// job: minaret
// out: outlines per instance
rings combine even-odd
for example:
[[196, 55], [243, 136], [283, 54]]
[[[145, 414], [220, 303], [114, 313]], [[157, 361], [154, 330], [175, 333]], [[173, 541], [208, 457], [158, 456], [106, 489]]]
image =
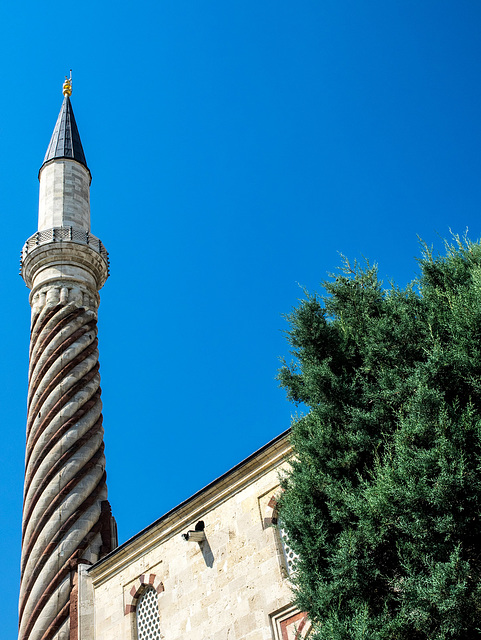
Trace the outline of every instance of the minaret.
[[40, 185], [38, 230], [26, 243], [22, 251], [21, 274], [30, 290], [31, 330], [21, 573], [19, 608], [19, 640], [72, 640], [77, 638], [77, 578], [79, 563], [92, 564], [116, 546], [115, 526], [107, 499], [97, 340], [97, 313], [100, 289], [109, 275], [108, 255], [101, 241], [90, 233], [90, 176], [71, 105], [71, 79], [66, 79], [63, 88], [64, 99], [44, 161], [39, 172]]

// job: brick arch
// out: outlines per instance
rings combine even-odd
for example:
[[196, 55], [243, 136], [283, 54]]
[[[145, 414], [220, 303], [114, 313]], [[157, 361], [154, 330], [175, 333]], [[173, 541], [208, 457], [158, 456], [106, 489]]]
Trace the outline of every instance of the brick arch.
[[139, 597], [147, 587], [153, 587], [159, 595], [165, 590], [163, 584], [157, 576], [151, 573], [152, 574], [143, 574], [137, 578], [127, 596], [124, 615], [135, 613]]
[[275, 493], [277, 494], [272, 495], [267, 505], [266, 513], [264, 519], [264, 528], [274, 525], [278, 525], [278, 509], [277, 504], [278, 506], [279, 493]]

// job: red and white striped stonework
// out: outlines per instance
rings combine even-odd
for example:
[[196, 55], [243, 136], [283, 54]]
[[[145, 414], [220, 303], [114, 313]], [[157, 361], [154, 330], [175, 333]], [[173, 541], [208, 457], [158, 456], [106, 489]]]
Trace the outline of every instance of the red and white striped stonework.
[[110, 522], [106, 483], [97, 341], [96, 311], [79, 305], [76, 301], [44, 306], [33, 318], [31, 338], [24, 503], [19, 637], [23, 640], [48, 640], [70, 638], [69, 630], [72, 584], [76, 567], [80, 561], [92, 563], [111, 549]]
[[138, 577], [135, 582], [125, 597], [126, 604], [125, 605], [124, 615], [134, 614], [136, 611], [138, 600], [146, 588], [152, 587], [159, 595], [164, 592], [164, 585], [155, 574], [144, 574]]
[[[79, 564], [93, 564], [115, 546], [113, 522], [107, 497], [97, 341], [97, 325], [98, 291], [108, 278], [108, 256], [101, 242], [90, 234], [89, 176], [70, 104], [66, 95], [46, 159], [40, 171], [40, 210], [38, 232], [27, 241], [22, 253], [21, 274], [31, 291], [30, 302], [32, 307], [22, 548], [19, 608], [19, 640], [78, 640], [78, 597], [77, 572]], [[59, 147], [59, 141], [73, 140], [75, 155], [66, 158], [67, 146]], [[45, 229], [45, 220], [56, 226]]]

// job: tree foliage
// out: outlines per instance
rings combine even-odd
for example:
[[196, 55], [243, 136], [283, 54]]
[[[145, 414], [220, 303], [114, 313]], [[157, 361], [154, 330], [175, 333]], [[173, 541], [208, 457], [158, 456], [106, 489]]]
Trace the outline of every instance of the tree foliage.
[[297, 605], [311, 615], [317, 640], [435, 640], [481, 638], [481, 261], [481, 245], [457, 238], [447, 245], [445, 256], [434, 256], [425, 246], [418, 279], [403, 290], [393, 285], [384, 290], [375, 267], [345, 264], [338, 275], [324, 284], [327, 296], [308, 295], [289, 316], [288, 338], [296, 360], [280, 369], [279, 380], [292, 402], [304, 404], [310, 410], [293, 423], [291, 436], [295, 455], [289, 475], [285, 479], [280, 514], [293, 548], [300, 556], [293, 581]]

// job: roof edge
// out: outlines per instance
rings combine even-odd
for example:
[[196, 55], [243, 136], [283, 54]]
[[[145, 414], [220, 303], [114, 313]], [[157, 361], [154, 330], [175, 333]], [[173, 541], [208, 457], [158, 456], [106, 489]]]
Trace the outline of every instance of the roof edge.
[[182, 502], [167, 512], [162, 516], [124, 542], [94, 564], [88, 568], [89, 572], [97, 569], [144, 535], [170, 518], [177, 512], [183, 509], [200, 497], [214, 488], [228, 477], [234, 474], [277, 444], [288, 438], [292, 429], [289, 428], [251, 454], [236, 465]]
[[78, 159], [66, 156], [60, 156], [58, 157], [52, 158], [48, 160], [43, 162], [38, 172], [38, 178], [40, 181], [40, 176], [42, 171], [45, 167], [50, 165], [60, 160], [65, 160], [76, 163], [81, 166], [85, 170], [86, 170], [89, 175], [89, 180], [90, 178], [89, 185], [90, 185], [92, 181], [92, 175], [89, 168], [84, 164], [78, 160]]

